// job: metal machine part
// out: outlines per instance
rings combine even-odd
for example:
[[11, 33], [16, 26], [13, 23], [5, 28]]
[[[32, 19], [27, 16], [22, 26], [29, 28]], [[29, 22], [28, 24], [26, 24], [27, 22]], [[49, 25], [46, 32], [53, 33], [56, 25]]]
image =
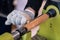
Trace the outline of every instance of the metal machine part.
[[12, 32], [12, 35], [14, 39], [15, 40], [19, 39], [21, 36], [28, 32], [26, 28], [25, 27], [21, 27], [21, 28], [17, 30], [14, 32]]
[[56, 11], [54, 9], [50, 9], [47, 13], [48, 16], [49, 14], [49, 17], [55, 17], [56, 15]]
[[20, 33], [17, 31], [16, 31], [12, 33], [12, 35], [14, 39], [15, 40], [16, 40], [20, 37]]

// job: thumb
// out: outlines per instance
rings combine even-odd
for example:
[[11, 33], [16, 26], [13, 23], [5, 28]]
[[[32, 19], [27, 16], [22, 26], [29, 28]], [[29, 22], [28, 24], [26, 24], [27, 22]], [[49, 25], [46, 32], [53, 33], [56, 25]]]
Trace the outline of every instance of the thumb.
[[10, 20], [6, 20], [5, 23], [5, 25], [11, 25], [11, 24]]

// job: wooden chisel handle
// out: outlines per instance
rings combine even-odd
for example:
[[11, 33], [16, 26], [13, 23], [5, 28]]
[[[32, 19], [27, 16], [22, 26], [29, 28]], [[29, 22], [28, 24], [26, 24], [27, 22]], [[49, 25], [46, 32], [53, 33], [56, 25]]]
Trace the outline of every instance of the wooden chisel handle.
[[49, 18], [49, 15], [45, 14], [39, 17], [27, 24], [25, 26], [28, 30], [29, 31], [33, 28], [40, 24], [41, 23], [45, 21]]
[[34, 20], [29, 23], [25, 25], [25, 29], [26, 27], [28, 31], [29, 31], [38, 25], [45, 21], [49, 18], [57, 16], [56, 15], [56, 11], [54, 9], [50, 9], [47, 13], [42, 15], [43, 16], [40, 16]]

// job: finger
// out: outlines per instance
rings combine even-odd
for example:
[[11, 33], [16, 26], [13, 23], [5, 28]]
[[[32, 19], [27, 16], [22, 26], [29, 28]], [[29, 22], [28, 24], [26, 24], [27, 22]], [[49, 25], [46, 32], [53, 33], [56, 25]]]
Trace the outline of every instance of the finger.
[[16, 19], [16, 25], [21, 25], [21, 19], [22, 18], [18, 17]]
[[16, 16], [14, 15], [13, 17], [12, 15], [11, 22], [14, 26], [16, 24], [15, 20], [16, 22]]
[[15, 12], [16, 10], [12, 11], [7, 17], [7, 19], [10, 19], [13, 15], [17, 14]]
[[21, 21], [21, 24], [25, 24], [27, 20], [26, 19], [23, 15]]

